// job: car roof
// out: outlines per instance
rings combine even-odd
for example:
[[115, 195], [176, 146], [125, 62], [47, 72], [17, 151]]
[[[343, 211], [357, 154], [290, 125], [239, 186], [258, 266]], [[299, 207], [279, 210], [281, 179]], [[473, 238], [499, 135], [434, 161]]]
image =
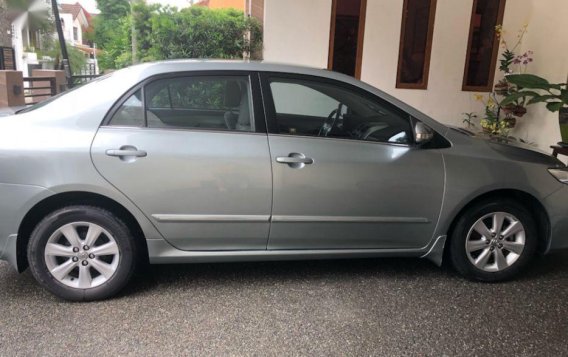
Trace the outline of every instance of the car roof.
[[245, 71], [275, 72], [288, 73], [294, 73], [306, 75], [310, 75], [335, 79], [356, 84], [359, 82], [348, 76], [340, 73], [330, 71], [326, 69], [321, 69], [305, 66], [263, 61], [227, 60], [193, 59], [182, 59], [178, 60], [170, 60], [155, 62], [150, 62], [129, 67], [128, 70], [138, 72], [143, 77], [172, 72], [195, 71], [218, 71], [229, 70], [236, 71], [240, 70]]

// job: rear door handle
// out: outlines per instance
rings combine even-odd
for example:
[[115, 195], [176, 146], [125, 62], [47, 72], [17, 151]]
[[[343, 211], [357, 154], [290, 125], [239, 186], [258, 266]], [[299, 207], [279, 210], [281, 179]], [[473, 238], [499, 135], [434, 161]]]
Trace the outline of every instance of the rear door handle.
[[143, 150], [139, 150], [133, 146], [126, 145], [121, 147], [118, 149], [110, 149], [105, 152], [107, 156], [117, 157], [124, 161], [130, 162], [142, 157], [147, 157], [147, 152]]
[[306, 165], [310, 165], [314, 163], [314, 159], [306, 157], [304, 154], [298, 153], [292, 153], [287, 156], [282, 156], [276, 157], [276, 161], [277, 163], [286, 164], [291, 167], [294, 168], [302, 168]]

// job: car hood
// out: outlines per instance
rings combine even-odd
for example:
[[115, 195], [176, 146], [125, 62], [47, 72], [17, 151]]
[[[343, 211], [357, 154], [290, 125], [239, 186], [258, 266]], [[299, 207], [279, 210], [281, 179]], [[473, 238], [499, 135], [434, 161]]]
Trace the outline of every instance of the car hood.
[[529, 162], [547, 165], [554, 167], [565, 167], [566, 165], [549, 153], [542, 150], [537, 147], [512, 139], [499, 139], [483, 135], [476, 134], [466, 129], [452, 126], [448, 127], [459, 133], [468, 137], [472, 140], [484, 143], [489, 149], [512, 160], [519, 161]]

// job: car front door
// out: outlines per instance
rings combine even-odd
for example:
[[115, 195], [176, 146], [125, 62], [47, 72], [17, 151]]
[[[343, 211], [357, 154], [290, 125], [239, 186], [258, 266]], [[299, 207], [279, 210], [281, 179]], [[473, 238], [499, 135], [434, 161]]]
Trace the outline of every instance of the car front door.
[[125, 95], [99, 130], [92, 146], [92, 158], [97, 169], [107, 180], [136, 204], [148, 217], [171, 244], [182, 250], [249, 250], [266, 249], [272, 200], [271, 166], [264, 119], [260, 104], [255, 102], [253, 95], [259, 91], [258, 77], [243, 73], [222, 73], [176, 74], [150, 80]]
[[408, 114], [365, 91], [343, 83], [314, 77], [276, 74], [263, 74], [262, 84], [265, 101], [273, 172], [273, 200], [272, 221], [268, 249], [411, 249], [425, 247], [431, 240], [441, 209], [444, 185], [444, 168], [442, 155], [438, 149], [429, 149], [415, 145], [411, 119]]

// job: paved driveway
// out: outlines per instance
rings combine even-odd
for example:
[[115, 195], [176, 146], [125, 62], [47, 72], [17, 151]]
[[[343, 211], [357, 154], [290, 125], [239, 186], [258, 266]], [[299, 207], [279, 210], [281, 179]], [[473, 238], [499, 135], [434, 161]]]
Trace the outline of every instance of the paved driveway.
[[568, 252], [539, 259], [520, 280], [504, 284], [483, 284], [464, 281], [447, 269], [440, 270], [424, 260], [400, 259], [167, 266], [152, 267], [144, 276], [138, 276], [121, 296], [110, 301], [86, 304], [73, 304], [60, 301], [38, 288], [29, 272], [19, 275], [0, 262], [0, 355], [85, 355], [90, 353], [132, 355], [420, 355], [568, 355]]

